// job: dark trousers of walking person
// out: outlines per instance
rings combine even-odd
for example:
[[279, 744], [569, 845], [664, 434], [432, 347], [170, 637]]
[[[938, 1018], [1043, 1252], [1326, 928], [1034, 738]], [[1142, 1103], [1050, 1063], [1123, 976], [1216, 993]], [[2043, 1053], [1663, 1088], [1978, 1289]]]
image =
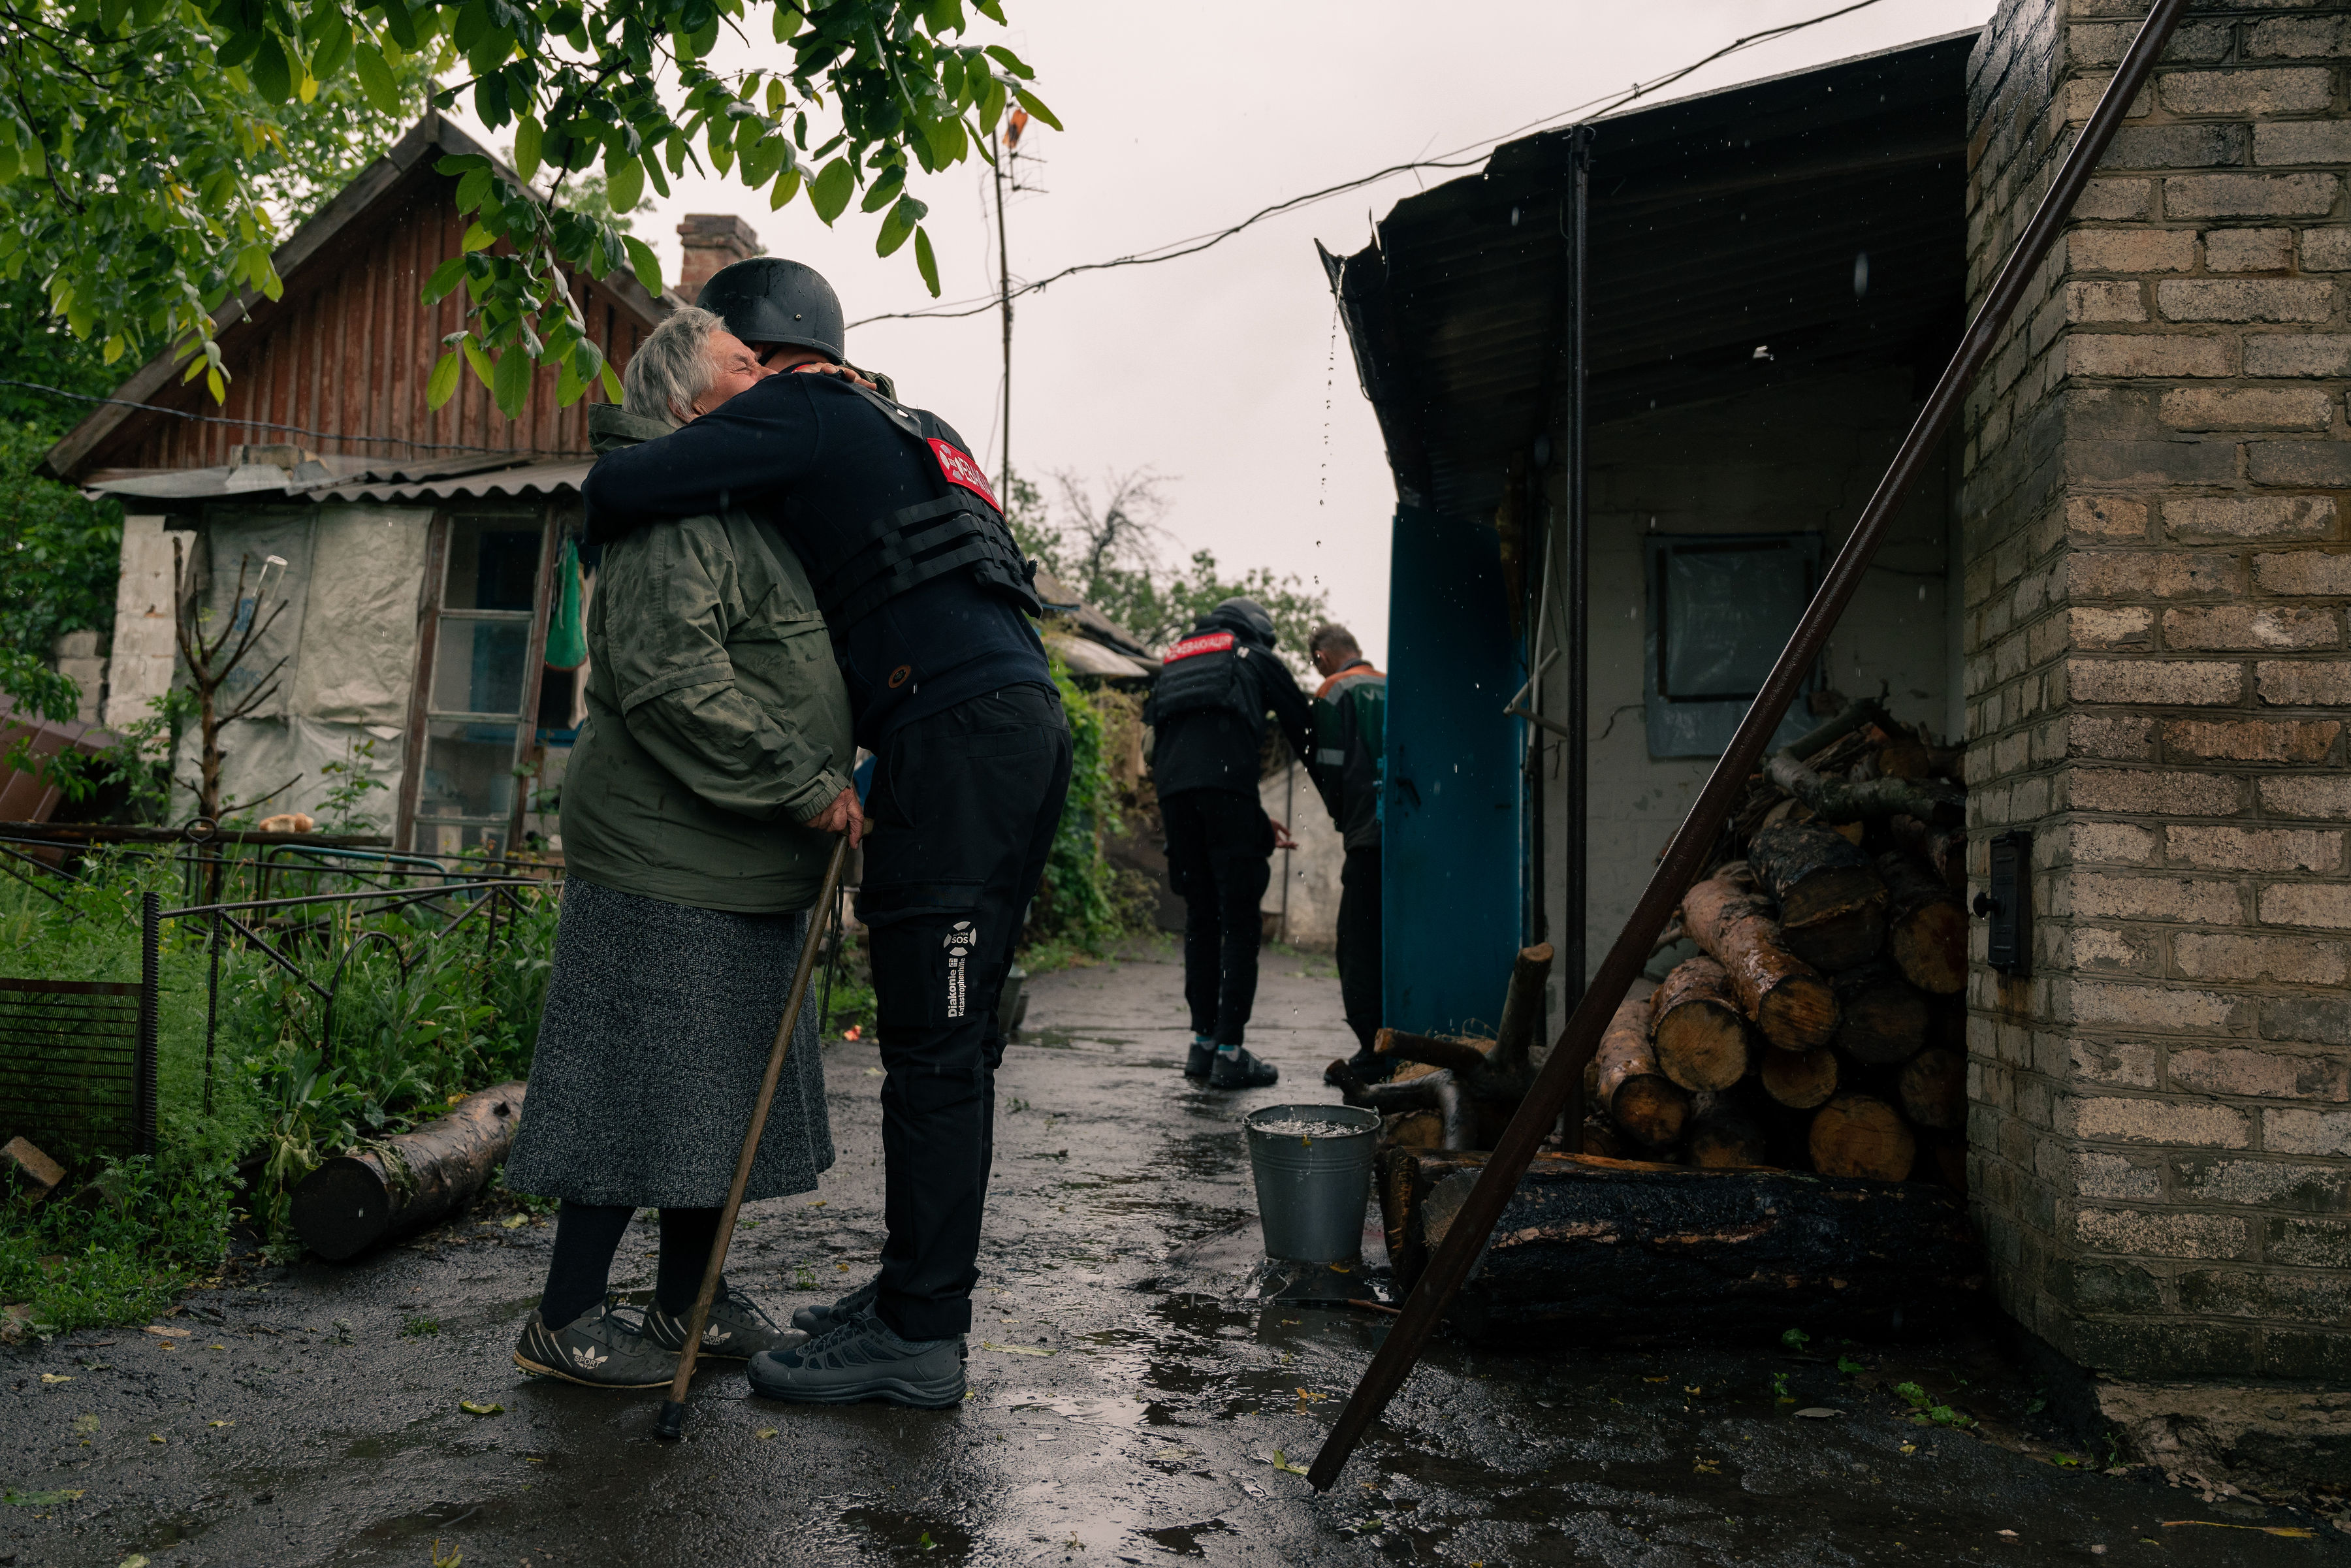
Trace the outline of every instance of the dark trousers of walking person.
[[1044, 686], [1016, 685], [908, 723], [884, 741], [865, 807], [871, 828], [858, 915], [869, 929], [882, 1060], [886, 1230], [876, 1309], [884, 1324], [906, 1341], [939, 1340], [967, 1333], [992, 1151], [995, 1074], [1006, 1046], [996, 1022], [997, 1002], [1059, 822], [1071, 773], [1071, 738], [1057, 695]]
[[1343, 863], [1342, 892], [1336, 924], [1336, 956], [1344, 1017], [1364, 1052], [1371, 1052], [1381, 1021], [1383, 990], [1381, 850], [1370, 848], [1346, 851]]
[[1241, 1045], [1253, 1006], [1263, 933], [1260, 905], [1270, 882], [1274, 831], [1255, 795], [1206, 789], [1181, 791], [1160, 800], [1171, 887], [1185, 901], [1185, 991], [1194, 1033], [1222, 1045]]

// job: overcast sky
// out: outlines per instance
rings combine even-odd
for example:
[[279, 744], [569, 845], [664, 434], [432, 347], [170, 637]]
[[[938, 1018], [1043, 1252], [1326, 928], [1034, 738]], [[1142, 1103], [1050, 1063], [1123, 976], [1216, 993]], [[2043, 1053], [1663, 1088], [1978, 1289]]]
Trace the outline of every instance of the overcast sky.
[[[1093, 0], [1004, 0], [1014, 47], [1067, 130], [1033, 127], [1008, 219], [1015, 282], [1222, 227], [1269, 204], [1394, 164], [1464, 147], [1682, 67], [1743, 35], [1836, 8], [1836, 0], [1651, 0], [1640, 5], [1460, 0], [1437, 7], [1384, 0], [1194, 0], [1177, 8]], [[1385, 661], [1388, 525], [1395, 497], [1373, 417], [1342, 342], [1312, 242], [1346, 254], [1369, 242], [1373, 220], [1418, 186], [1406, 174], [1266, 222], [1204, 255], [1072, 278], [1016, 302], [1011, 435], [1014, 466], [1034, 477], [1062, 469], [1091, 478], [1147, 467], [1171, 477], [1165, 526], [1180, 551], [1207, 548], [1229, 568], [1262, 565], [1318, 583], [1376, 661]], [[771, 252], [810, 262], [834, 282], [852, 319], [928, 303], [907, 247], [886, 261], [872, 255], [873, 219], [852, 211], [828, 232], [801, 197], [779, 213], [728, 183], [689, 179], [637, 225], [675, 277], [677, 218], [687, 212], [740, 213]], [[895, 375], [902, 394], [954, 423], [994, 471], [1000, 326], [992, 312], [968, 320], [876, 322], [851, 333], [852, 358]], [[1660, 100], [1981, 25], [1994, 0], [1881, 0], [1868, 8], [1731, 57], [1658, 95]], [[985, 165], [917, 178], [948, 299], [992, 293], [997, 262]]]

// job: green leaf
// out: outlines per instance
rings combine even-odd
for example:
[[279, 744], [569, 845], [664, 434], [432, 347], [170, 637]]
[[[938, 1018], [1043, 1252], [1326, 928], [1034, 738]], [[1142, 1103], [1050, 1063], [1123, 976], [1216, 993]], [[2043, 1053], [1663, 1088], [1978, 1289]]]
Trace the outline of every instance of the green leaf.
[[477, 342], [469, 336], [459, 344], [466, 361], [485, 388], [492, 388], [495, 366], [487, 354]]
[[914, 231], [916, 218], [908, 209], [920, 205], [908, 198], [895, 205], [883, 223], [876, 240], [876, 251], [879, 256], [887, 256], [894, 253]]
[[451, 39], [461, 53], [468, 53], [492, 31], [492, 22], [486, 0], [467, 0], [459, 9]]
[[511, 117], [507, 94], [507, 84], [502, 72], [493, 68], [476, 78], [474, 98], [475, 111], [486, 126], [493, 130], [502, 128]]
[[174, 0], [133, 0], [131, 13], [135, 25], [142, 27], [151, 26], [160, 19], [172, 5]]
[[632, 212], [643, 196], [644, 174], [641, 162], [636, 158], [613, 154], [608, 151], [606, 159], [608, 206], [616, 214]]
[[662, 292], [663, 279], [658, 257], [647, 243], [633, 236], [622, 236], [636, 277], [648, 293], [657, 296]]
[[609, 401], [616, 404], [624, 402], [624, 392], [621, 377], [608, 361], [600, 371], [600, 378]]
[[854, 174], [847, 158], [835, 156], [819, 173], [810, 189], [811, 204], [820, 220], [830, 226], [845, 208], [854, 188]]
[[448, 258], [440, 264], [429, 277], [422, 293], [423, 303], [430, 304], [436, 303], [457, 287], [466, 275], [467, 266], [463, 255]]
[[403, 0], [382, 0], [385, 29], [396, 45], [405, 52], [413, 53], [420, 48], [421, 41], [418, 30]]
[[328, 13], [328, 20], [313, 51], [309, 65], [310, 73], [321, 82], [331, 79], [352, 56], [354, 46], [353, 35], [347, 20], [339, 10]]
[[426, 391], [429, 408], [436, 410], [447, 403], [456, 389], [462, 363], [459, 354], [453, 350], [444, 354], [436, 363], [429, 378]]
[[1064, 130], [1061, 123], [1050, 109], [1032, 93], [1025, 89], [1015, 89], [1014, 95], [1020, 106], [1028, 110], [1029, 114], [1057, 131]]
[[776, 42], [781, 44], [789, 40], [799, 29], [804, 18], [795, 7], [786, 5], [777, 5], [773, 23], [773, 36]]
[[583, 395], [589, 383], [582, 380], [571, 363], [567, 361], [561, 364], [559, 373], [556, 392], [556, 397], [559, 407], [569, 408]]
[[481, 206], [492, 189], [494, 179], [487, 167], [472, 169], [461, 177], [455, 197], [455, 205], [461, 213], [472, 211]]
[[941, 287], [937, 266], [932, 245], [925, 229], [918, 226], [914, 232], [915, 258], [918, 268], [930, 295], [935, 298], [940, 297]]
[[498, 235], [477, 220], [469, 225], [461, 240], [461, 252], [471, 252], [487, 248], [496, 243]]
[[1034, 72], [1009, 49], [999, 45], [990, 45], [986, 47], [986, 54], [1001, 65], [1015, 77], [1023, 80], [1033, 79]]
[[927, 0], [925, 9], [925, 21], [929, 32], [935, 37], [963, 31], [967, 24], [958, 0]]
[[798, 193], [802, 183], [801, 171], [796, 166], [786, 171], [775, 182], [771, 189], [771, 210], [778, 210], [789, 204]]
[[898, 197], [903, 191], [905, 178], [904, 168], [893, 168], [884, 172], [869, 190], [860, 205], [862, 211], [869, 213], [877, 211]]
[[527, 182], [533, 177], [540, 165], [543, 131], [540, 123], [535, 117], [526, 114], [517, 120], [514, 146], [515, 168]]
[[291, 67], [282, 45], [274, 35], [264, 34], [255, 53], [249, 75], [256, 90], [269, 101], [282, 104], [294, 97], [294, 78]]
[[495, 366], [492, 391], [495, 401], [510, 420], [520, 417], [528, 399], [535, 363], [528, 353], [518, 348], [510, 347], [500, 355]]
[[380, 51], [372, 43], [357, 44], [354, 53], [355, 73], [369, 104], [383, 115], [395, 116], [402, 112], [402, 105], [392, 74]]

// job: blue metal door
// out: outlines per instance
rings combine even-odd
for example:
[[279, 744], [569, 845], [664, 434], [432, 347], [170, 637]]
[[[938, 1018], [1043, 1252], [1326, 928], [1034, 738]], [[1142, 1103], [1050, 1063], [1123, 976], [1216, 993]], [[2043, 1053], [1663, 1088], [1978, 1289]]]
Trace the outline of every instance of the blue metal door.
[[1511, 624], [1497, 534], [1490, 523], [1399, 507], [1393, 528], [1388, 696], [1383, 834], [1384, 1024], [1419, 1033], [1489, 1032], [1499, 1019], [1512, 959], [1522, 940], [1521, 772], [1524, 755], [1523, 723], [1502, 711], [1524, 679], [1522, 652]]

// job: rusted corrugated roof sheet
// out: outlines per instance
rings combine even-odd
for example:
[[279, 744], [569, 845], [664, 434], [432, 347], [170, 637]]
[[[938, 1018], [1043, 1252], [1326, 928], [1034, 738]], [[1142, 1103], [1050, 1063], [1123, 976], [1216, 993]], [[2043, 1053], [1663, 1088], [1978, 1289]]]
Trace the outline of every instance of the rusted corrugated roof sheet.
[[517, 464], [510, 459], [452, 464], [441, 471], [427, 464], [392, 468], [357, 465], [343, 458], [343, 472], [329, 472], [326, 462], [308, 462], [292, 470], [258, 465], [92, 476], [85, 489], [127, 499], [209, 500], [235, 497], [290, 502], [395, 502], [576, 494], [592, 464], [592, 457]]
[[[509, 422], [471, 373], [442, 409], [430, 409], [423, 394], [444, 336], [463, 325], [463, 290], [428, 308], [418, 298], [425, 278], [457, 248], [465, 225], [451, 198], [456, 182], [433, 168], [447, 153], [491, 154], [436, 111], [429, 114], [280, 247], [275, 257], [286, 291], [277, 302], [251, 294], [225, 304], [214, 317], [231, 378], [227, 403], [216, 405], [200, 383], [181, 383], [180, 364], [169, 352], [150, 362], [116, 392], [121, 402], [156, 407], [100, 406], [56, 445], [43, 462], [51, 476], [83, 483], [99, 467], [180, 470], [226, 465], [235, 445], [278, 443], [387, 465], [491, 455], [509, 461], [588, 453], [584, 402], [559, 409], [550, 375], [537, 376], [524, 416]], [[601, 279], [573, 278], [573, 292], [592, 335], [617, 368], [670, 308], [624, 273]]]
[[[1933, 358], [1958, 331], [1965, 288], [1965, 68], [1973, 31], [1614, 116], [1590, 126], [1585, 376], [1587, 423], [1733, 393], [1848, 362]], [[1404, 499], [1452, 515], [1481, 515], [1496, 505], [1510, 467], [1548, 422], [1568, 277], [1567, 204], [1574, 130], [1546, 132], [1499, 147], [1483, 171], [1399, 202], [1364, 252], [1326, 261]], [[1855, 262], [1868, 254], [1868, 289], [1856, 295]]]

